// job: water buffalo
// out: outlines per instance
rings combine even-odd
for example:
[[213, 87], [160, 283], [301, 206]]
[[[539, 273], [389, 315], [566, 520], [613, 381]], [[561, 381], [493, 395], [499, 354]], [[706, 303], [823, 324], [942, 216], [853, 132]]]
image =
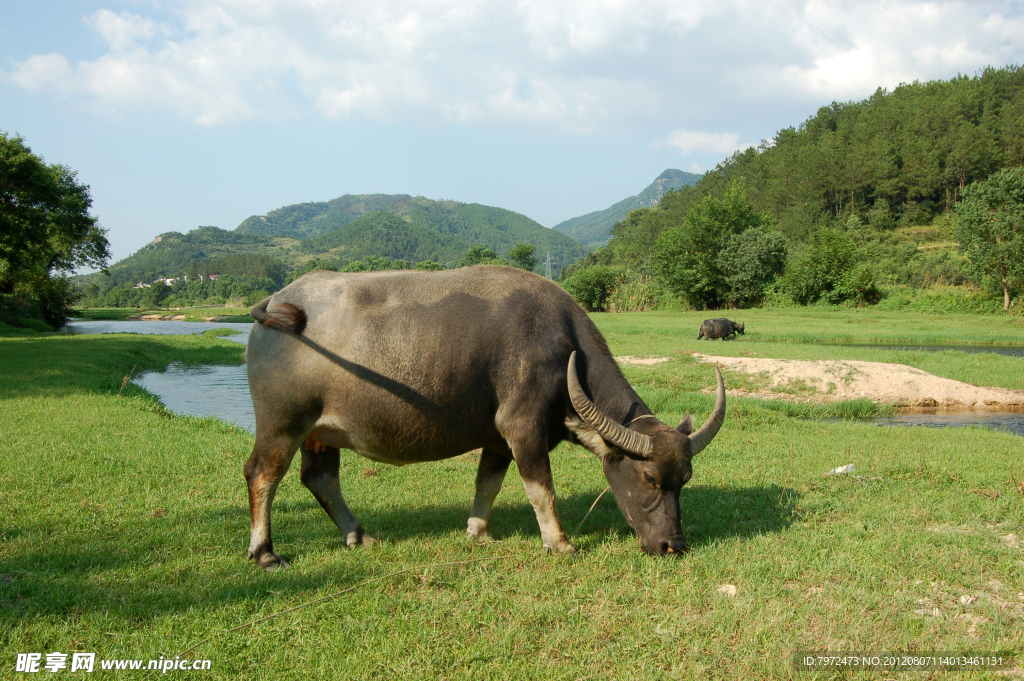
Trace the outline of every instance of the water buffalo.
[[267, 569], [283, 564], [272, 548], [270, 505], [297, 448], [302, 450], [301, 479], [338, 527], [349, 547], [374, 544], [345, 504], [339, 484], [339, 449], [348, 449], [372, 460], [398, 465], [439, 460], [482, 448], [467, 533], [480, 540], [490, 540], [491, 510], [511, 461], [515, 460], [548, 552], [575, 552], [559, 520], [548, 453], [563, 439], [579, 443], [599, 456], [618, 505], [649, 554], [681, 553], [687, 548], [680, 526], [679, 493], [692, 474], [691, 459], [717, 435], [725, 416], [725, 389], [717, 368], [717, 403], [708, 421], [694, 433], [689, 414], [675, 429], [659, 421], [622, 375], [603, 338], [583, 309], [562, 288], [533, 273], [503, 267], [480, 266], [440, 272], [309, 273], [256, 306], [247, 351], [248, 374], [256, 421], [255, 449], [244, 467], [252, 515], [248, 556]]
[[709, 339], [724, 339], [737, 333], [744, 334], [744, 324], [735, 322], [725, 318], [712, 319], [704, 320], [700, 327], [697, 341], [702, 338]]

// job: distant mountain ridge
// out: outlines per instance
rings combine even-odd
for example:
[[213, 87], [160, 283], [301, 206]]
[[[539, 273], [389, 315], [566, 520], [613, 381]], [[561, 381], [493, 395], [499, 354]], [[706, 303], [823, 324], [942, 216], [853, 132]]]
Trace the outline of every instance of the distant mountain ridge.
[[327, 202], [312, 202], [285, 206], [261, 216], [250, 216], [233, 231], [203, 226], [187, 233], [169, 232], [160, 235], [151, 243], [109, 268], [114, 285], [179, 275], [190, 262], [203, 262], [232, 255], [255, 254], [277, 257], [291, 270], [314, 258], [331, 261], [341, 267], [371, 255], [409, 261], [410, 266], [428, 259], [452, 268], [472, 245], [485, 245], [504, 257], [517, 242], [534, 244], [538, 261], [542, 263], [550, 251], [556, 272], [586, 254], [586, 249], [572, 238], [545, 227], [523, 215], [496, 207], [399, 195], [346, 195]]
[[610, 238], [611, 227], [626, 218], [630, 211], [656, 205], [667, 191], [676, 190], [683, 186], [695, 184], [702, 176], [674, 169], [667, 169], [656, 178], [654, 182], [637, 195], [624, 199], [605, 209], [567, 220], [553, 227], [557, 231], [565, 234], [590, 249], [604, 246]]
[[[369, 213], [381, 210], [390, 210], [394, 212], [417, 200], [408, 195], [371, 194], [367, 195], [344, 195], [330, 201], [295, 204], [276, 209], [262, 216], [251, 216], [238, 225], [234, 231], [243, 234], [287, 236], [297, 238], [311, 238], [339, 228]], [[417, 197], [423, 201], [430, 200]]]

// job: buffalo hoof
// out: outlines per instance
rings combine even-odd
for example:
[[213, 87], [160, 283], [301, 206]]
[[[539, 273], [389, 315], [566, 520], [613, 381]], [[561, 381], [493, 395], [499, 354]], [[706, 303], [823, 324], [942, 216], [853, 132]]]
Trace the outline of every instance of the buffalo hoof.
[[478, 518], [470, 518], [467, 527], [467, 536], [477, 542], [482, 544], [497, 541], [489, 530], [489, 526], [487, 522]]
[[361, 529], [348, 533], [346, 540], [346, 544], [348, 548], [365, 547], [370, 547], [378, 544], [378, 540], [367, 534]]
[[281, 568], [288, 567], [288, 563], [281, 558], [277, 554], [272, 551], [262, 551], [257, 555], [250, 553], [248, 557], [256, 562], [259, 567], [267, 571], [272, 571]]
[[556, 546], [544, 545], [543, 550], [546, 555], [550, 555], [554, 554], [561, 555], [572, 555], [578, 553], [578, 550], [575, 546], [568, 542], [564, 542]]

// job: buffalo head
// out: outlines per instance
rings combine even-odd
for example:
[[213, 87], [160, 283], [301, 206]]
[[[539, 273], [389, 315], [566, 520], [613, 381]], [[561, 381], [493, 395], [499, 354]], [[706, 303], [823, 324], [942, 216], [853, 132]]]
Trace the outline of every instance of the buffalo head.
[[694, 433], [690, 414], [675, 429], [650, 415], [638, 417], [626, 427], [600, 412], [583, 391], [576, 373], [576, 352], [569, 359], [567, 376], [570, 401], [582, 421], [570, 424], [580, 442], [601, 457], [605, 474], [621, 511], [638, 535], [642, 547], [648, 554], [677, 554], [686, 551], [688, 547], [681, 531], [679, 497], [682, 486], [688, 482], [692, 473], [691, 461], [718, 433], [725, 417], [725, 388], [721, 374], [716, 366], [717, 396], [715, 407], [707, 422]]

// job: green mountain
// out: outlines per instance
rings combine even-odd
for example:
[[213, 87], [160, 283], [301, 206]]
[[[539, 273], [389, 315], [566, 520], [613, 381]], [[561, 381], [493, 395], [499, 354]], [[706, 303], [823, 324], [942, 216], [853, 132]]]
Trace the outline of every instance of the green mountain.
[[[241, 255], [267, 255], [268, 251], [277, 250], [274, 238], [231, 232], [212, 226], [202, 226], [184, 234], [177, 232], [164, 233], [132, 255], [109, 267], [110, 283], [115, 286], [128, 283], [149, 282], [160, 276], [175, 276], [184, 272], [191, 262], [205, 263]], [[92, 277], [103, 275], [86, 275]]]
[[626, 217], [629, 212], [635, 209], [657, 205], [663, 194], [671, 190], [676, 190], [683, 186], [694, 185], [702, 176], [673, 169], [667, 169], [639, 194], [625, 199], [604, 210], [594, 212], [565, 221], [552, 228], [557, 231], [565, 234], [589, 248], [594, 248], [605, 245], [609, 241], [611, 228]]
[[484, 245], [504, 256], [518, 242], [534, 244], [538, 260], [542, 262], [550, 251], [556, 273], [583, 255], [587, 250], [575, 241], [520, 214], [495, 207], [398, 195], [346, 195], [328, 202], [297, 204], [246, 219], [233, 232], [213, 227], [201, 227], [186, 233], [166, 232], [128, 258], [111, 265], [109, 283], [114, 286], [182, 275], [192, 264], [216, 263], [254, 275], [279, 280], [279, 271], [265, 261], [250, 258], [225, 260], [228, 256], [258, 255], [275, 259], [289, 271], [314, 257], [336, 263], [341, 268], [353, 261], [372, 256], [384, 256], [416, 263], [429, 259], [451, 268], [472, 245]]
[[[327, 255], [342, 264], [371, 255], [384, 256], [416, 262], [429, 259], [452, 267], [471, 245], [486, 245], [504, 256], [518, 241], [533, 244], [540, 261], [550, 252], [557, 270], [581, 256], [586, 250], [571, 238], [547, 228], [521, 214], [494, 207], [450, 201], [434, 201], [420, 197], [371, 195], [363, 197], [346, 196], [331, 202], [331, 207], [320, 215], [294, 227], [294, 233], [320, 232], [320, 236], [302, 241], [301, 246], [306, 253]], [[341, 223], [341, 227], [328, 231], [323, 230], [324, 226]], [[358, 215], [370, 207], [384, 207]]]
[[311, 238], [337, 229], [369, 213], [381, 210], [399, 212], [411, 202], [430, 200], [420, 198], [415, 199], [407, 195], [393, 195], [373, 194], [369, 195], [345, 195], [327, 202], [317, 202], [289, 205], [270, 212], [262, 216], [252, 216], [243, 221], [234, 231], [241, 233], [259, 235], [282, 235], [297, 238]]

